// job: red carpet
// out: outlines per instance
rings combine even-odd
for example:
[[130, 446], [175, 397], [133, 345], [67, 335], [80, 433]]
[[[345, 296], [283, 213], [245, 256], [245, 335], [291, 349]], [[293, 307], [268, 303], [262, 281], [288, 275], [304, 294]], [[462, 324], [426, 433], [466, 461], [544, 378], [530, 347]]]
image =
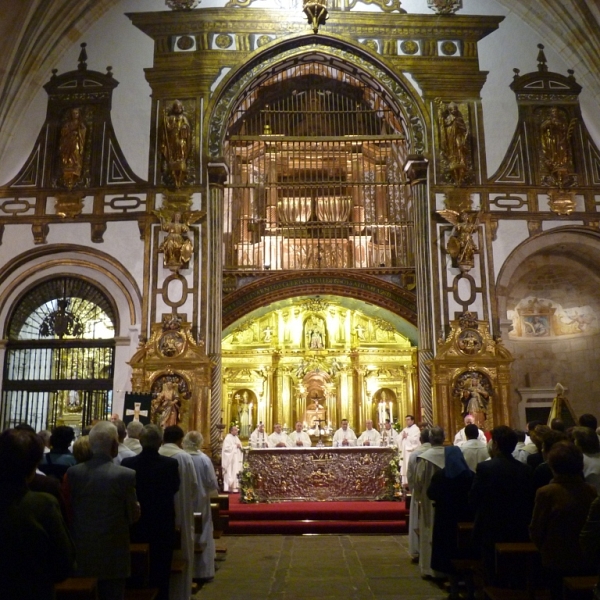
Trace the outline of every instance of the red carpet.
[[227, 534], [293, 534], [326, 533], [338, 534], [343, 533], [383, 533], [402, 534], [407, 532], [407, 513], [404, 502], [288, 502], [268, 504], [242, 504], [238, 494], [229, 494], [229, 523]]

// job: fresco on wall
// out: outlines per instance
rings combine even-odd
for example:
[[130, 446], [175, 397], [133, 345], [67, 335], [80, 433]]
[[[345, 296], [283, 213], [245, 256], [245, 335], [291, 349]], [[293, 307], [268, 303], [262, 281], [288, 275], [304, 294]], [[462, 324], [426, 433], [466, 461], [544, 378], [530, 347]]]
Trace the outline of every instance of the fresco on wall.
[[532, 297], [527, 297], [519, 302], [514, 310], [507, 311], [508, 318], [512, 320], [512, 330], [509, 334], [511, 338], [545, 339], [568, 335], [588, 335], [598, 333], [600, 326], [599, 320], [593, 309], [588, 305], [565, 308], [560, 304], [547, 299]]

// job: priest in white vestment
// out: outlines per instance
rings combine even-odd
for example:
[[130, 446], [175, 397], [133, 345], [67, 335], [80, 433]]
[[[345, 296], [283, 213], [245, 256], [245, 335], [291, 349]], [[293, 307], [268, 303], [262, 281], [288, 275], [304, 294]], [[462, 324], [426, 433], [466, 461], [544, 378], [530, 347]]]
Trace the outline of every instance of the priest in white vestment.
[[224, 489], [225, 492], [237, 492], [239, 488], [238, 474], [243, 470], [243, 454], [242, 443], [238, 436], [239, 431], [236, 426], [231, 426], [229, 432], [225, 437], [222, 448], [222, 465]]
[[[465, 428], [460, 429], [455, 436], [453, 445], [460, 447], [464, 444], [467, 440], [465, 432]], [[470, 424], [475, 424], [475, 419], [471, 414], [467, 414], [464, 419], [465, 427]], [[483, 431], [479, 428], [478, 439], [487, 444], [487, 439]]]
[[254, 449], [259, 448], [264, 448], [268, 447], [267, 436], [264, 425], [261, 421], [256, 428], [252, 433], [250, 437], [250, 447]]
[[277, 423], [274, 426], [274, 431], [269, 435], [267, 439], [269, 448], [286, 448], [291, 447], [291, 443], [286, 433], [283, 432], [281, 424]]
[[416, 424], [413, 415], [407, 415], [405, 419], [406, 426], [399, 435], [398, 438], [399, 445], [401, 452], [401, 464], [402, 484], [405, 485], [408, 483], [407, 476], [408, 464], [409, 458], [412, 453], [420, 444], [420, 429]]
[[477, 438], [479, 430], [476, 424], [470, 424], [465, 427], [465, 433], [466, 441], [459, 447], [465, 460], [471, 471], [476, 472], [477, 466], [480, 462], [490, 459], [487, 443], [483, 442]]
[[415, 500], [414, 491], [416, 471], [417, 457], [431, 447], [429, 440], [429, 429], [424, 429], [420, 434], [420, 440], [421, 444], [411, 453], [408, 462], [407, 473], [407, 484], [405, 487], [412, 493], [409, 515], [409, 552], [413, 561], [417, 563], [419, 555], [419, 537], [418, 533], [419, 523], [418, 519], [419, 513], [419, 503]]
[[435, 509], [433, 503], [427, 496], [427, 491], [434, 473], [442, 469], [445, 463], [445, 456], [443, 444], [444, 440], [444, 430], [439, 427], [433, 427], [430, 431], [430, 439], [431, 447], [420, 454], [417, 458], [413, 495], [413, 502], [417, 501], [419, 505], [419, 564], [421, 576], [441, 577], [444, 575], [435, 571], [431, 567], [432, 537]]
[[356, 446], [357, 438], [354, 432], [349, 426], [347, 419], [342, 419], [341, 423], [341, 427], [335, 432], [333, 439], [333, 446]]
[[307, 432], [303, 431], [303, 425], [300, 421], [296, 423], [295, 430], [288, 437], [290, 441], [292, 447], [312, 447], [312, 442]]
[[359, 437], [357, 441], [357, 446], [380, 446], [381, 437], [380, 433], [375, 429], [373, 427], [373, 420], [366, 420], [366, 429]]
[[184, 433], [180, 426], [175, 425], [166, 427], [164, 431], [163, 444], [159, 450], [159, 454], [177, 459], [179, 465], [180, 487], [174, 498], [175, 502], [176, 525], [181, 533], [181, 549], [175, 550], [174, 557], [181, 558], [184, 564], [184, 570], [181, 578], [175, 581], [172, 576], [169, 596], [171, 600], [189, 600], [191, 596], [194, 558], [194, 516], [198, 495], [198, 482], [194, 465], [191, 456], [182, 449], [182, 444]]
[[218, 483], [214, 467], [210, 458], [202, 452], [203, 440], [202, 434], [197, 431], [189, 431], [185, 436], [183, 442], [183, 449], [191, 456], [197, 475], [199, 491], [195, 511], [202, 513], [202, 531], [195, 531], [195, 541], [202, 549], [202, 553], [195, 554], [193, 578], [201, 580], [205, 582], [213, 579], [215, 575], [215, 558], [216, 554], [215, 543], [213, 536], [213, 525], [211, 507], [211, 497], [218, 497]]
[[391, 423], [388, 418], [385, 423], [381, 432], [381, 446], [397, 446], [397, 442], [398, 434], [393, 428]]

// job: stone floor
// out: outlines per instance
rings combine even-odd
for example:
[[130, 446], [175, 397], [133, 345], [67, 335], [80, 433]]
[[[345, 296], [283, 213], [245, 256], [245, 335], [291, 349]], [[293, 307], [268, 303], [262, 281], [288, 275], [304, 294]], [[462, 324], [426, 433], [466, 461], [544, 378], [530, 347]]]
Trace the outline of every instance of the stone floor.
[[213, 582], [204, 585], [194, 597], [195, 600], [339, 600], [388, 600], [400, 598], [408, 600], [447, 600], [447, 594], [432, 582], [422, 580], [417, 565], [411, 564], [407, 546], [407, 536], [351, 535], [315, 535], [311, 536], [229, 536], [221, 538], [228, 550], [225, 561], [217, 563], [219, 569]]

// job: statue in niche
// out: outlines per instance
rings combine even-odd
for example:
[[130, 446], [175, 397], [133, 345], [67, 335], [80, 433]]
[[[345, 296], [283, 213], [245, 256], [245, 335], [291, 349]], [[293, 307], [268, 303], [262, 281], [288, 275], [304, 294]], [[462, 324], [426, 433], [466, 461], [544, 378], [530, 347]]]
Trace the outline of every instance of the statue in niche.
[[565, 113], [556, 107], [551, 107], [548, 117], [543, 120], [540, 126], [540, 135], [544, 164], [550, 173], [555, 174], [567, 171], [571, 163], [571, 155], [569, 142], [572, 132], [572, 127], [576, 121], [573, 119], [569, 125]]
[[245, 438], [249, 438], [252, 431], [253, 421], [253, 403], [250, 398], [248, 390], [244, 390], [241, 394], [237, 392], [234, 398], [237, 408], [237, 415], [240, 426], [240, 437]]
[[492, 391], [490, 383], [487, 377], [478, 372], [467, 372], [460, 376], [455, 387], [455, 394], [458, 395], [462, 404], [462, 413], [463, 417], [469, 414], [473, 416], [478, 427], [483, 428], [486, 420], [490, 398], [492, 395]]
[[458, 106], [455, 102], [444, 103], [440, 98], [436, 98], [435, 102], [437, 106], [440, 131], [440, 142], [442, 154], [448, 174], [455, 185], [459, 186], [465, 183], [466, 177], [470, 170], [470, 157], [468, 141], [469, 137], [469, 128]]
[[313, 317], [306, 322], [305, 329], [306, 347], [311, 350], [319, 350], [325, 348], [325, 327], [324, 323], [320, 318]]
[[479, 221], [480, 212], [476, 213], [472, 211], [463, 211], [459, 212], [448, 209], [437, 211], [442, 218], [451, 223], [454, 227], [446, 246], [446, 251], [452, 259], [453, 265], [459, 268], [462, 273], [467, 272], [473, 268], [474, 264], [474, 255], [480, 253], [474, 241], [473, 235], [478, 225]]
[[165, 381], [162, 385], [162, 389], [151, 403], [152, 420], [164, 429], [169, 426], [178, 424], [179, 420], [179, 415], [181, 407], [181, 399], [179, 395], [177, 383], [172, 381]]
[[84, 150], [85, 145], [87, 128], [84, 122], [82, 112], [80, 108], [72, 108], [69, 112], [66, 120], [61, 128], [59, 143], [59, 152], [61, 168], [62, 180], [65, 186], [70, 190], [78, 183], [80, 182], [83, 170]]
[[180, 188], [185, 182], [188, 170], [187, 162], [192, 150], [193, 140], [193, 132], [182, 102], [176, 99], [170, 108], [164, 110], [163, 119], [163, 139], [161, 149], [165, 162], [165, 169], [166, 175], [172, 177], [176, 188]]

